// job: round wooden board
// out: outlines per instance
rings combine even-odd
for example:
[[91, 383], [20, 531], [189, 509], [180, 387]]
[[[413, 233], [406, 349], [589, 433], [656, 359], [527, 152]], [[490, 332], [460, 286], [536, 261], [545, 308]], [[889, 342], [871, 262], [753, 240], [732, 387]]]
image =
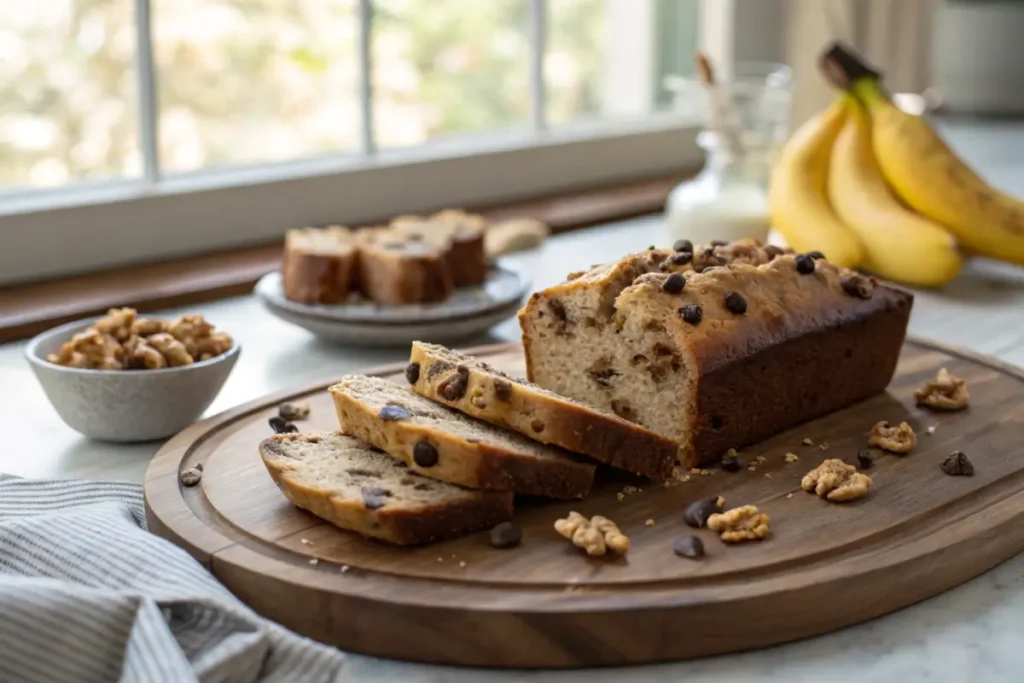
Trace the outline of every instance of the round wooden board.
[[[907, 341], [890, 391], [742, 451], [744, 460], [765, 457], [757, 469], [731, 473], [715, 470], [667, 488], [616, 478], [607, 472], [588, 499], [572, 503], [522, 501], [515, 515], [524, 528], [524, 545], [513, 550], [492, 550], [484, 533], [416, 549], [394, 548], [347, 533], [289, 505], [275, 487], [257, 455], [256, 444], [270, 432], [266, 422], [283, 400], [309, 400], [313, 411], [304, 431], [337, 428], [326, 380], [303, 389], [267, 397], [194, 425], [170, 441], [155, 457], [147, 472], [145, 492], [150, 529], [187, 549], [254, 610], [298, 632], [349, 651], [401, 659], [492, 667], [569, 667], [641, 663], [688, 658], [760, 647], [819, 634], [898, 610], [972, 578], [1024, 549], [1024, 371], [990, 359], [920, 341]], [[878, 420], [911, 422], [920, 437], [916, 450], [908, 456], [880, 456], [870, 473], [875, 482], [869, 497], [847, 504], [832, 504], [799, 489], [801, 476], [829, 456], [851, 461], [866, 444], [866, 432]], [[683, 524], [680, 513], [690, 501], [723, 494], [729, 507], [754, 503], [772, 518], [771, 539], [727, 547], [710, 531], [700, 530], [708, 556], [698, 562], [673, 555], [673, 539], [696, 532]], [[552, 522], [572, 510], [611, 517], [632, 540], [625, 558], [588, 558], [552, 531]], [[933, 413], [914, 407], [913, 391], [942, 366], [966, 380], [974, 402], [960, 413]], [[469, 351], [512, 374], [522, 374], [521, 348], [515, 344]], [[974, 477], [946, 477], [938, 463], [953, 450], [967, 451], [977, 468]], [[179, 485], [179, 472], [202, 463], [202, 484], [190, 489]], [[399, 365], [373, 372], [401, 381]], [[797, 453], [799, 462], [785, 462], [786, 452]]]

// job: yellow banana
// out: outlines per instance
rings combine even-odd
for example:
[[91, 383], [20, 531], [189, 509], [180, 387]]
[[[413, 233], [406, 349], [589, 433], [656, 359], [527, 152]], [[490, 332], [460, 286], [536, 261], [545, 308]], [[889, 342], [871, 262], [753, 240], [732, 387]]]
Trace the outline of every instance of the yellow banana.
[[859, 240], [839, 219], [829, 204], [826, 192], [826, 181], [830, 151], [845, 118], [845, 107], [836, 103], [803, 124], [792, 136], [783, 148], [772, 172], [769, 194], [769, 205], [772, 223], [792, 248], [798, 251], [820, 250], [836, 265], [854, 268], [861, 263], [864, 252]]
[[902, 111], [889, 100], [874, 78], [861, 78], [854, 83], [853, 90], [870, 113], [874, 153], [884, 177], [904, 202], [923, 215], [943, 225], [955, 235], [963, 246], [980, 254], [1024, 265], [1024, 203], [991, 187], [958, 157], [942, 140], [925, 119]]
[[837, 215], [857, 236], [865, 248], [865, 268], [885, 278], [911, 285], [939, 286], [954, 278], [962, 266], [962, 259], [954, 238], [937, 223], [912, 212], [898, 201], [887, 186], [878, 168], [871, 145], [871, 131], [866, 113], [853, 97], [845, 95], [840, 98], [849, 113], [832, 149], [828, 175], [828, 196]]

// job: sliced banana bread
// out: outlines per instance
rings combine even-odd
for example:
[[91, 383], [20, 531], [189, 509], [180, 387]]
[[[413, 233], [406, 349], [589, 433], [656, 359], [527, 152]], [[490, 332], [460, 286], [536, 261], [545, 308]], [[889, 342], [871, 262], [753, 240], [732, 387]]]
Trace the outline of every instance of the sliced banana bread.
[[676, 251], [658, 250], [630, 255], [618, 263], [593, 269], [535, 295], [519, 313], [529, 379], [547, 389], [613, 412], [679, 442], [681, 461], [688, 466], [712, 463], [728, 449], [741, 447], [884, 390], [894, 374], [914, 298], [910, 294], [830, 264], [821, 253], [793, 254], [748, 243], [702, 248], [680, 242]]
[[359, 252], [360, 274], [360, 288], [365, 295], [376, 303], [388, 305], [445, 301], [452, 294], [454, 287], [452, 276], [446, 260], [449, 249], [445, 243], [432, 243], [403, 233], [393, 228], [367, 228], [358, 232], [356, 239]]
[[393, 220], [391, 226], [409, 238], [423, 240], [446, 249], [445, 261], [456, 287], [479, 285], [485, 282], [489, 268], [484, 247], [484, 236], [487, 223], [482, 216], [458, 210], [445, 210], [426, 218], [415, 216], [402, 216]]
[[282, 262], [282, 288], [286, 298], [296, 302], [333, 304], [345, 302], [349, 295], [357, 278], [358, 262], [351, 230], [341, 226], [332, 226], [325, 228], [304, 228], [289, 230], [286, 235], [285, 247]]
[[455, 408], [471, 416], [518, 432], [543, 443], [556, 445], [639, 475], [661, 478], [669, 477], [676, 462], [677, 442], [622, 419], [610, 412], [585, 405], [543, 389], [522, 379], [514, 379], [485, 363], [437, 345], [414, 342], [406, 377], [416, 393]]
[[595, 466], [559, 448], [546, 446], [471, 418], [417, 395], [403, 387], [380, 378], [349, 375], [330, 388], [343, 432], [372, 444], [403, 461], [412, 469], [432, 478], [474, 488], [497, 490], [512, 490], [519, 493], [557, 498], [579, 498], [587, 494], [593, 481]]
[[426, 478], [410, 471], [400, 462], [354, 438], [335, 433], [283, 434], [265, 439], [258, 447], [261, 457], [276, 484], [292, 503], [341, 528], [400, 545], [415, 545], [461, 536], [512, 519], [512, 493], [475, 491]]

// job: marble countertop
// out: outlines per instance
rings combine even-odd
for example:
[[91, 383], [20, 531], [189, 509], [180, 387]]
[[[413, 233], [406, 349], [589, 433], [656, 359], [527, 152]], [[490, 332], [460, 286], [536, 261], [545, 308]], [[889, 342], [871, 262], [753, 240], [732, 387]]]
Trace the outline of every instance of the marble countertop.
[[[688, 662], [642, 667], [566, 672], [509, 672], [460, 669], [387, 661], [352, 655], [342, 680], [430, 683], [502, 682], [524, 680], [555, 683], [707, 681], [902, 681], [1001, 681], [1021, 679], [1024, 665], [1024, 554], [951, 591], [900, 612], [825, 636], [763, 650]], [[0, 453], [0, 472], [29, 477], [82, 477], [141, 481], [149, 460], [161, 444], [119, 445], [92, 443], [66, 427], [52, 410], [23, 357], [24, 342], [0, 346], [0, 421], [7, 435]], [[210, 415], [274, 391], [408, 357], [406, 349], [344, 348], [322, 344], [303, 331], [268, 315], [253, 297], [240, 297], [188, 308], [200, 312], [233, 335], [244, 347], [238, 365], [210, 410]], [[1024, 366], [1024, 270], [976, 260], [943, 292], [918, 292], [910, 332], [993, 355]], [[657, 216], [554, 237], [538, 251], [507, 257], [506, 264], [529, 273], [537, 289], [559, 282], [567, 273], [668, 239]], [[955, 123], [943, 126], [956, 147], [1005, 189], [1024, 195], [1024, 125], [997, 124], [993, 129]], [[465, 341], [464, 346], [519, 339], [518, 323], [510, 318], [485, 336]]]

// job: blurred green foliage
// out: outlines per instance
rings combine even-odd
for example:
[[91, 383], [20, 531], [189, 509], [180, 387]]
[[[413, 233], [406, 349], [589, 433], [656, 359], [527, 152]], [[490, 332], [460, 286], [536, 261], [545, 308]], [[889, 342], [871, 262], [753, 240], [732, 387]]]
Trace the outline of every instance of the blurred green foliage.
[[[269, 162], [358, 150], [360, 131], [357, 0], [152, 0], [153, 37], [160, 119], [159, 150], [162, 169], [171, 173], [235, 164]], [[0, 3], [0, 187], [51, 186], [77, 180], [141, 174], [134, 56], [135, 33], [131, 0], [13, 0]], [[372, 38], [374, 129], [380, 147], [416, 145], [437, 137], [524, 127], [530, 119], [530, 0], [376, 0]], [[610, 36], [605, 22], [607, 0], [549, 0], [548, 45], [544, 66], [548, 97], [547, 114], [553, 124], [602, 113], [602, 80]]]

